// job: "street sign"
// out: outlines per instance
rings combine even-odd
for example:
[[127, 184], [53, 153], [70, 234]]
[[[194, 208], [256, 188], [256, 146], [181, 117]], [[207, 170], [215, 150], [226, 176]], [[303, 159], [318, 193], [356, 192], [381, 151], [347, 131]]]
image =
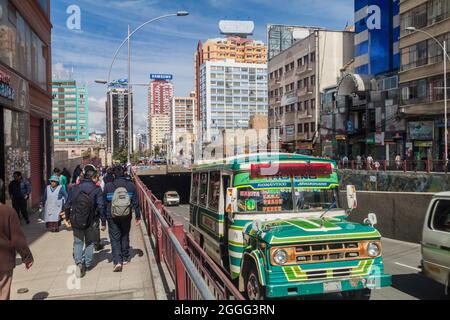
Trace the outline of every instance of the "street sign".
[[150, 79], [153, 80], [167, 80], [165, 81], [173, 80], [173, 75], [169, 74], [150, 74]]

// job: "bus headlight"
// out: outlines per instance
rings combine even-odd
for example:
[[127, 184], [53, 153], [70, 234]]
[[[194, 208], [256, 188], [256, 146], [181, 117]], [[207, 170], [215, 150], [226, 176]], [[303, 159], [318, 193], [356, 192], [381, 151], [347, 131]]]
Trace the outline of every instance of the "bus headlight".
[[280, 249], [274, 252], [273, 260], [276, 264], [281, 265], [283, 265], [287, 263], [288, 259], [288, 254], [284, 249]]
[[367, 247], [367, 252], [370, 257], [377, 257], [379, 256], [381, 252], [380, 247], [377, 243], [372, 243], [374, 242], [370, 243], [369, 243]]

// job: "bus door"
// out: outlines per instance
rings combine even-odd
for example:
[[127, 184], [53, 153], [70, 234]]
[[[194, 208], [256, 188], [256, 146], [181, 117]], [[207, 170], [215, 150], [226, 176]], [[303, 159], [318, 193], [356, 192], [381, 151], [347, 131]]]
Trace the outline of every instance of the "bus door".
[[231, 187], [231, 175], [226, 173], [222, 174], [222, 192], [221, 200], [223, 211], [225, 215], [224, 219], [223, 232], [223, 241], [221, 247], [221, 254], [224, 268], [228, 271], [229, 270], [228, 247], [228, 231], [231, 224], [229, 213], [226, 212], [226, 199], [227, 189]]

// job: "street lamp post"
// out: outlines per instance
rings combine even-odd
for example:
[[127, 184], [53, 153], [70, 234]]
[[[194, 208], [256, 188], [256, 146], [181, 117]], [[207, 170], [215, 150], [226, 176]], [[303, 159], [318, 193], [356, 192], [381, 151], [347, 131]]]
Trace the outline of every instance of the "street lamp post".
[[174, 16], [186, 16], [190, 14], [185, 11], [179, 11], [179, 12], [171, 14], [164, 15], [150, 20], [142, 24], [133, 31], [131, 31], [131, 27], [128, 25], [128, 34], [119, 47], [116, 51], [109, 69], [107, 81], [101, 80], [97, 80], [94, 82], [102, 84], [107, 84], [111, 83], [110, 79], [113, 65], [120, 51], [127, 42], [128, 44], [128, 77], [127, 81], [128, 91], [128, 114], [132, 116], [128, 116], [128, 137], [129, 135], [128, 144], [128, 163], [131, 163], [132, 143], [133, 135], [132, 126], [133, 122], [132, 109], [132, 95], [131, 72], [131, 38], [134, 34], [145, 26], [155, 21]]
[[445, 166], [449, 165], [448, 164], [448, 131], [447, 98], [447, 58], [450, 62], [450, 57], [447, 51], [447, 44], [445, 40], [441, 43], [436, 37], [425, 31], [414, 27], [409, 27], [405, 29], [412, 32], [417, 31], [425, 34], [431, 38], [440, 46], [443, 51], [444, 74], [444, 132], [445, 144], [444, 148], [445, 156]]

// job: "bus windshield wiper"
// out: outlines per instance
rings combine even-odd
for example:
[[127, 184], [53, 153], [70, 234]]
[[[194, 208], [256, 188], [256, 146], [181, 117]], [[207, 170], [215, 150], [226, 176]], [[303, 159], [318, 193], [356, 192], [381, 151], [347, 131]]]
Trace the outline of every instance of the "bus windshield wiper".
[[336, 202], [336, 200], [334, 200], [330, 205], [328, 209], [327, 209], [322, 213], [320, 217], [321, 221], [321, 227], [324, 227], [325, 221], [325, 215], [335, 206]]

